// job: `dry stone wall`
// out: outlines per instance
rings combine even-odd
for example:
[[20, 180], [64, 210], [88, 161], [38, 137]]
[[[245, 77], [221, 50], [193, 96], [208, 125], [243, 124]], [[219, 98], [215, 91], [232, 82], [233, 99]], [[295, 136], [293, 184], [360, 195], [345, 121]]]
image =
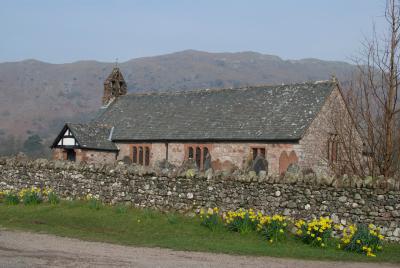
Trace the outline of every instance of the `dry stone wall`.
[[31, 161], [11, 159], [0, 159], [0, 190], [11, 189], [19, 189], [33, 186], [40, 187], [50, 187], [64, 198], [81, 198], [90, 193], [98, 196], [103, 201], [109, 203], [127, 203], [139, 207], [144, 207], [162, 210], [175, 210], [183, 212], [196, 212], [202, 207], [219, 207], [223, 211], [241, 208], [253, 208], [270, 214], [279, 213], [295, 218], [309, 218], [321, 216], [331, 216], [335, 222], [350, 222], [373, 223], [382, 227], [387, 238], [391, 240], [400, 240], [400, 198], [399, 181], [368, 178], [364, 180], [349, 178], [334, 179], [325, 177], [321, 179], [304, 176], [291, 175], [285, 178], [260, 176], [256, 176], [254, 172], [238, 175], [208, 174], [197, 174], [192, 170], [175, 172], [147, 170], [137, 166], [118, 164], [112, 166], [102, 165], [85, 165], [66, 162], [41, 160]]

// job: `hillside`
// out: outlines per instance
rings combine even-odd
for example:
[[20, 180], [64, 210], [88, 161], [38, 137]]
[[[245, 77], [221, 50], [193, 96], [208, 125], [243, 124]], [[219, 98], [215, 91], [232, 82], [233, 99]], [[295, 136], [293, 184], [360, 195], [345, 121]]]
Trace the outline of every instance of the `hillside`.
[[[113, 63], [108, 63], [93, 61], [82, 61], [65, 64], [53, 64], [32, 60], [27, 60], [19, 62], [0, 63], [0, 145], [3, 149], [0, 154], [4, 153], [4, 147], [10, 146], [11, 137], [16, 144], [20, 144], [29, 135], [37, 133], [44, 139], [47, 145], [65, 121], [78, 121], [87, 120], [100, 105], [103, 87], [102, 83], [113, 67]], [[166, 55], [134, 59], [119, 64], [127, 82], [130, 92], [149, 91], [167, 91], [206, 88], [237, 87], [245, 85], [276, 84], [330, 79], [331, 75], [336, 75], [340, 81], [347, 81], [354, 69], [352, 65], [342, 62], [325, 61], [314, 59], [292, 60], [283, 60], [279, 57], [252, 52], [230, 53], [211, 53], [189, 50]]]

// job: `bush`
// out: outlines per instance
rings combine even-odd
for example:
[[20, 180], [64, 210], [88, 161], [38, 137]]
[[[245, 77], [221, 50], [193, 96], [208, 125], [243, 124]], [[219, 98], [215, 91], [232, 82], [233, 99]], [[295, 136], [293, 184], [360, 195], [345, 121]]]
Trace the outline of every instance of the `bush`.
[[305, 222], [304, 220], [300, 220], [295, 223], [295, 225], [298, 229], [296, 235], [304, 242], [316, 246], [323, 247], [327, 246], [329, 241], [332, 237], [332, 220], [327, 217], [321, 217], [318, 219], [314, 219], [309, 222]]
[[216, 229], [219, 224], [220, 220], [219, 219], [219, 210], [216, 206], [214, 209], [209, 208], [207, 211], [207, 213], [202, 209], [201, 208], [200, 215], [201, 221], [201, 225], [206, 227], [213, 231]]
[[275, 215], [271, 217], [269, 216], [263, 216], [260, 212], [259, 220], [259, 224], [257, 225], [257, 229], [271, 244], [275, 241], [281, 241], [286, 238], [287, 232], [288, 222], [284, 216], [279, 215]]
[[240, 209], [236, 212], [232, 211], [228, 211], [224, 220], [225, 221], [225, 225], [229, 230], [243, 234], [256, 230], [257, 226], [259, 223], [258, 217], [257, 216], [252, 209], [246, 210]]
[[344, 250], [356, 252], [365, 254], [370, 257], [376, 257], [376, 252], [382, 250], [382, 241], [384, 237], [380, 233], [380, 229], [375, 227], [372, 223], [368, 227], [364, 225], [351, 225], [343, 229], [341, 244], [338, 245], [338, 249], [339, 248], [343, 247]]

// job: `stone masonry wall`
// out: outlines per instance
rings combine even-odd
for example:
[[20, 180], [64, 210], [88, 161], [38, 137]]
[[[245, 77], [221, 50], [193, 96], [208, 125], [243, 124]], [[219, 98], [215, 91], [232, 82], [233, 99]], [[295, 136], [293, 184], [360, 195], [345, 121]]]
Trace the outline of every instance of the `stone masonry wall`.
[[19, 189], [33, 186], [40, 187], [50, 187], [64, 198], [81, 198], [89, 194], [98, 195], [101, 200], [108, 203], [127, 203], [139, 207], [145, 207], [163, 210], [175, 210], [183, 212], [197, 211], [202, 207], [219, 207], [223, 211], [241, 208], [252, 208], [269, 213], [280, 213], [295, 218], [309, 218], [321, 216], [331, 216], [335, 222], [350, 222], [373, 223], [383, 227], [384, 234], [391, 240], [400, 240], [400, 180], [368, 178], [364, 180], [344, 177], [339, 179], [289, 176], [282, 178], [276, 177], [256, 176], [254, 172], [232, 175], [195, 173], [175, 170], [149, 170], [139, 166], [119, 164], [113, 165], [82, 165], [70, 162], [39, 160], [33, 161], [10, 159], [0, 159], [0, 190], [11, 189]]
[[[340, 120], [342, 124], [347, 126], [349, 128], [353, 128], [353, 132], [357, 133], [354, 127], [353, 122], [346, 108], [346, 105], [338, 88], [335, 88], [327, 99], [325, 104], [317, 116], [306, 131], [304, 137], [300, 140], [298, 152], [299, 154], [299, 165], [303, 168], [309, 168], [313, 169], [318, 168], [325, 168], [328, 162], [327, 158], [328, 150], [327, 142], [330, 135], [334, 133], [337, 134], [338, 129], [335, 129], [335, 120]], [[358, 145], [361, 151], [362, 147], [361, 137], [356, 133], [354, 136], [350, 137], [352, 142]]]
[[[224, 142], [222, 143], [202, 143], [202, 145], [206, 145], [210, 150], [212, 161], [212, 166], [214, 170], [231, 170], [237, 168], [241, 169], [246, 168], [246, 163], [248, 159], [252, 157], [252, 148], [261, 148], [265, 149], [266, 159], [268, 162], [268, 174], [280, 174], [280, 168], [282, 160], [281, 156], [284, 151], [288, 156], [292, 152], [298, 156], [302, 156], [302, 146], [297, 143], [239, 143]], [[185, 143], [168, 143], [168, 162], [177, 166], [181, 166], [185, 159]], [[150, 166], [154, 166], [157, 162], [165, 160], [166, 155], [166, 147], [165, 143], [148, 143], [151, 148], [150, 159]], [[117, 160], [121, 160], [125, 157], [132, 157], [132, 150], [130, 149], [133, 144], [116, 143], [119, 149], [120, 149]], [[115, 159], [111, 159], [110, 163], [115, 162]], [[191, 144], [194, 148], [197, 144]], [[94, 163], [97, 161], [92, 161], [90, 163]], [[286, 167], [290, 163], [286, 163]], [[285, 167], [283, 171], [287, 171]]]

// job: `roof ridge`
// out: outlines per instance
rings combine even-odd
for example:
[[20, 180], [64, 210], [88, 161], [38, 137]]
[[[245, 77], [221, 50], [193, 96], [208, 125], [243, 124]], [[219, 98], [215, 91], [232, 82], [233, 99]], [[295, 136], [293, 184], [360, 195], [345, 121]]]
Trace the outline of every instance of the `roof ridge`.
[[220, 88], [205, 88], [195, 89], [176, 91], [156, 91], [140, 92], [130, 93], [120, 97], [121, 98], [132, 96], [141, 96], [162, 95], [183, 95], [200, 93], [207, 92], [212, 92], [210, 93], [216, 92], [236, 90], [244, 90], [261, 88], [265, 87], [272, 88], [276, 88], [286, 86], [312, 85], [315, 85], [325, 83], [330, 83], [334, 84], [335, 82], [331, 80], [319, 80], [317, 81], [309, 81], [287, 84], [283, 83], [279, 85], [275, 84], [276, 85], [261, 84], [263, 85], [254, 85], [238, 87]]

